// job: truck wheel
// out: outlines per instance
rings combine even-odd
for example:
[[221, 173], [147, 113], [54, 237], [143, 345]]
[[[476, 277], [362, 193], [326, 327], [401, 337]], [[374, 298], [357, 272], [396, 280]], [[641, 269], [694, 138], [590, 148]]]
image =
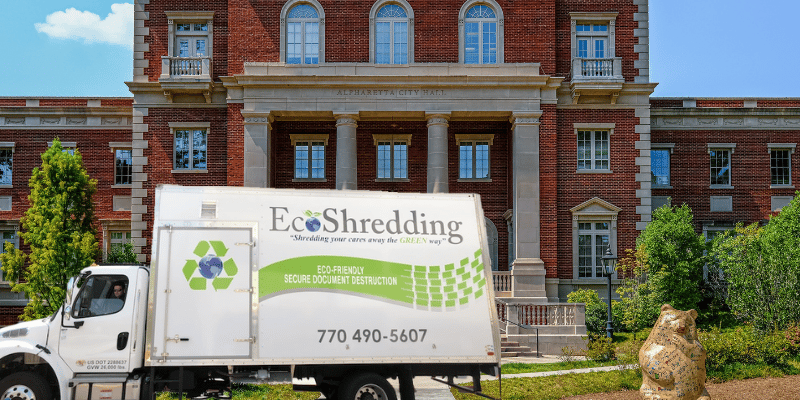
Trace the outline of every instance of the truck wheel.
[[340, 387], [338, 400], [397, 400], [396, 394], [394, 388], [390, 385], [386, 379], [377, 374], [371, 373], [364, 373], [355, 375], [345, 381]]
[[0, 382], [0, 393], [2, 393], [1, 400], [51, 400], [52, 397], [50, 388], [46, 381], [37, 374], [29, 372], [19, 372], [9, 375]]

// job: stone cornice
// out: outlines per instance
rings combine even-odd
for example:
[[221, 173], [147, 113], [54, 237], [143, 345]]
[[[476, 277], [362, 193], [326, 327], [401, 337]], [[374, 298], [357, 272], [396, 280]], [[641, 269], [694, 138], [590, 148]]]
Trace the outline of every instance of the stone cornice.
[[132, 126], [132, 109], [128, 107], [0, 107], [0, 129], [121, 129], [130, 130]]
[[651, 130], [693, 130], [702, 129], [725, 130], [800, 130], [800, 108], [652, 108], [651, 113]]

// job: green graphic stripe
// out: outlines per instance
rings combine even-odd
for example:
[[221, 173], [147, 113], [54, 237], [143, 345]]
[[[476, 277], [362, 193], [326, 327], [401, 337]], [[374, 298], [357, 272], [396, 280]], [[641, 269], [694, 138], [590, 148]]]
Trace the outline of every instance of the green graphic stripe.
[[362, 258], [338, 256], [310, 256], [287, 259], [259, 269], [259, 298], [276, 296], [285, 291], [310, 290], [331, 290], [371, 296], [408, 304], [416, 308], [443, 311], [468, 304], [470, 300], [482, 297], [486, 290], [486, 283], [480, 249], [471, 257], [462, 259], [457, 263], [440, 266], [420, 266]]

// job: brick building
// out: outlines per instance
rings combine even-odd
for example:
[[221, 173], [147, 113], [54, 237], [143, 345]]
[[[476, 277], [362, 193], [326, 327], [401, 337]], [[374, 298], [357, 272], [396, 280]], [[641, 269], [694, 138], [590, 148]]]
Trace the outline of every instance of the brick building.
[[[513, 277], [509, 295], [540, 303], [564, 301], [572, 289], [604, 287], [598, 259], [608, 246], [619, 256], [632, 247], [658, 204], [687, 202], [694, 210], [699, 230], [711, 234], [738, 221], [760, 221], [793, 195], [797, 164], [794, 153], [800, 132], [800, 99], [651, 99], [656, 84], [649, 80], [648, 0], [549, 0], [533, 2], [506, 0], [233, 0], [219, 1], [135, 0], [134, 76], [128, 84], [134, 99], [0, 99], [0, 164], [6, 148], [13, 152], [13, 183], [0, 186], [0, 228], [13, 232], [25, 207], [26, 176], [53, 135], [75, 143], [82, 151], [91, 175], [99, 180], [98, 217], [104, 249], [115, 239], [131, 237], [143, 262], [149, 260], [154, 188], [158, 183], [410, 192], [475, 192], [481, 195], [492, 247], [493, 268]], [[115, 158], [129, 157], [131, 168], [124, 184], [115, 183]]]

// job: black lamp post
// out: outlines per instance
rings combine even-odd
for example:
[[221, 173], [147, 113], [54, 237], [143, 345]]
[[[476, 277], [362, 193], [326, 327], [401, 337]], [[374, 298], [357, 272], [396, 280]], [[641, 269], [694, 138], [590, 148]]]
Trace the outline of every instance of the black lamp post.
[[617, 259], [616, 255], [612, 254], [611, 250], [611, 246], [609, 245], [604, 256], [602, 258], [604, 269], [605, 274], [608, 279], [608, 316], [607, 325], [606, 329], [608, 338], [611, 338], [613, 330], [612, 323], [612, 310], [611, 301], [612, 297], [611, 284], [611, 278], [614, 272]]

